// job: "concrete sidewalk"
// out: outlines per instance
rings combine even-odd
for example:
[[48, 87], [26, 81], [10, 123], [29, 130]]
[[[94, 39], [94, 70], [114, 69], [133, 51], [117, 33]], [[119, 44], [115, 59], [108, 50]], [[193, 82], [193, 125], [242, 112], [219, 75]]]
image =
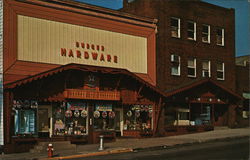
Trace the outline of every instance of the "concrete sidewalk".
[[[141, 139], [117, 139], [116, 142], [110, 143], [105, 143], [105, 150], [100, 152], [98, 149], [99, 145], [97, 144], [78, 145], [76, 150], [72, 150], [68, 151], [67, 150], [57, 151], [55, 147], [55, 155], [58, 156], [52, 159], [68, 159], [78, 157], [84, 157], [100, 155], [112, 154], [116, 153], [129, 152], [136, 150], [141, 150], [157, 148], [169, 148], [177, 146], [198, 143], [220, 140], [232, 138], [238, 138], [243, 137], [250, 136], [250, 128], [244, 128], [234, 129], [224, 128], [222, 129], [216, 129], [213, 131], [183, 135], [166, 137], [147, 138]], [[41, 159], [46, 159], [47, 155], [41, 154], [21, 153], [19, 154], [8, 154], [0, 156], [0, 160], [12, 160]]]

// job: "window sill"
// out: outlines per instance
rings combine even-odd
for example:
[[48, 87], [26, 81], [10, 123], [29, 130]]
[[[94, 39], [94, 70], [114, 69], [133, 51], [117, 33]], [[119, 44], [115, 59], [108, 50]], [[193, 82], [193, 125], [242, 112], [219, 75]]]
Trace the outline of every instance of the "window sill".
[[187, 75], [189, 76], [186, 77], [191, 78], [196, 78], [196, 76]]
[[171, 76], [180, 76], [180, 74], [171, 74]]
[[177, 37], [171, 36], [171, 38], [178, 39], [182, 38], [181, 37]]
[[226, 46], [221, 44], [216, 44], [216, 46], [222, 47]]
[[223, 79], [217, 78], [218, 81], [224, 81], [226, 79]]
[[207, 44], [212, 44], [210, 42], [202, 41], [202, 43]]
[[196, 42], [196, 39], [191, 38], [187, 38], [187, 40], [191, 41]]

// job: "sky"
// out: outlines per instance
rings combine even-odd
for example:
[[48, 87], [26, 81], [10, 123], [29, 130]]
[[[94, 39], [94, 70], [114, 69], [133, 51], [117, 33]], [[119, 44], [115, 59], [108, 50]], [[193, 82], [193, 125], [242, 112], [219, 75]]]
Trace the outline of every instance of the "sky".
[[[235, 38], [236, 44], [236, 56], [249, 55], [250, 55], [250, 0], [202, 0], [204, 1], [213, 4], [221, 6], [227, 8], [234, 8], [235, 10], [235, 18], [236, 24], [235, 23], [236, 40]], [[86, 3], [103, 7], [113, 9], [117, 9], [122, 8], [122, 4], [123, 0], [76, 0]]]

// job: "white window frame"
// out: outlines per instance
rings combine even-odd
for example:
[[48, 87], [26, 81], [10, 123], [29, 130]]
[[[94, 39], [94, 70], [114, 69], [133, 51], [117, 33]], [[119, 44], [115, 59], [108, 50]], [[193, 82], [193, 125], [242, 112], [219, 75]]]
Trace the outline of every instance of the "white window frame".
[[[209, 60], [206, 60], [202, 61], [202, 63], [204, 62], [208, 62], [208, 76], [210, 79], [211, 75], [211, 62]], [[202, 77], [206, 77], [205, 74], [205, 69], [203, 68], [203, 64], [202, 65]]]
[[[193, 23], [191, 24], [193, 24], [193, 28], [195, 29], [191, 30], [188, 28], [188, 24], [187, 25], [187, 39], [190, 40], [196, 41], [196, 22], [192, 21], [188, 21], [188, 23]], [[194, 38], [188, 37], [188, 33], [189, 31], [193, 32], [193, 37]]]
[[[216, 65], [217, 69], [217, 80], [225, 80], [225, 63], [222, 62], [221, 65], [222, 63], [222, 70], [219, 70], [217, 66]], [[222, 72], [223, 74], [222, 73], [223, 77], [224, 78], [219, 78], [218, 76], [218, 72]]]
[[[219, 46], [224, 46], [224, 32], [225, 32], [224, 28], [217, 28], [216, 33], [216, 44]], [[217, 30], [220, 29], [222, 33], [221, 34], [221, 45], [220, 42], [219, 44], [217, 40], [219, 35], [217, 34]]]
[[[170, 27], [171, 33], [171, 37], [178, 38], [182, 37], [181, 36], [180, 31], [180, 18], [172, 17], [170, 19]], [[172, 31], [172, 27], [176, 27], [177, 26], [172, 26], [171, 21], [173, 19], [174, 19], [178, 21], [177, 32], [177, 36], [173, 36], [172, 33], [173, 29]]]
[[[210, 43], [210, 25], [204, 24], [202, 26], [202, 42], [205, 43]], [[206, 26], [208, 27], [208, 33], [204, 32], [203, 31], [203, 27]], [[209, 40], [205, 41], [203, 39], [203, 35], [207, 35], [207, 39]]]
[[[181, 66], [180, 61], [180, 56], [176, 54], [171, 54], [171, 62], [172, 64], [170, 68], [171, 69], [170, 73], [171, 71], [171, 75], [178, 76], [180, 76], [180, 70]], [[176, 65], [177, 62], [178, 64], [178, 73], [177, 74], [173, 73], [172, 72], [172, 68], [176, 66], [172, 66], [172, 65]], [[176, 56], [178, 56], [178, 60], [176, 62], [175, 57]]]
[[[188, 68], [194, 69], [194, 75], [189, 75], [188, 73], [188, 77], [196, 77], [196, 58], [192, 58], [193, 60], [194, 62], [194, 66], [189, 66], [187, 63], [187, 68], [190, 69]], [[191, 58], [187, 58], [189, 59], [187, 60], [191, 59]]]

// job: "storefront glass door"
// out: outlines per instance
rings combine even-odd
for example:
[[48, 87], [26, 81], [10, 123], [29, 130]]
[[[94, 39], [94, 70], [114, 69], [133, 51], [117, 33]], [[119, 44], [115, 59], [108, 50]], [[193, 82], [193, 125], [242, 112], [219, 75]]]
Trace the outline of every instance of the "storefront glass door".
[[123, 112], [122, 108], [116, 108], [115, 111], [115, 116], [116, 114], [115, 119], [115, 131], [121, 134], [119, 135], [122, 136], [123, 136]]
[[39, 106], [38, 109], [38, 136], [41, 137], [50, 137], [52, 135], [51, 120], [51, 106], [49, 105], [42, 105], [44, 106]]

